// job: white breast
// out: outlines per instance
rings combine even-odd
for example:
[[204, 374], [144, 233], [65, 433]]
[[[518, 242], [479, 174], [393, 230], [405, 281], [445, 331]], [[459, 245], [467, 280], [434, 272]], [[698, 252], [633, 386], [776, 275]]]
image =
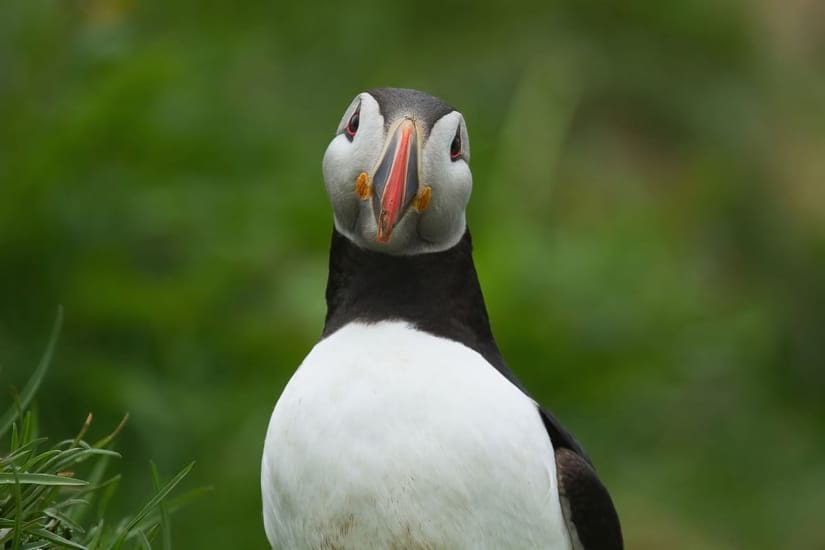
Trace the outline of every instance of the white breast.
[[265, 529], [274, 548], [350, 549], [391, 548], [527, 548], [570, 549], [570, 542], [560, 510], [552, 446], [534, 403], [474, 351], [458, 343], [423, 333], [402, 322], [384, 322], [371, 325], [349, 324], [315, 346], [286, 387], [273, 412], [266, 439], [262, 468], [262, 487]]

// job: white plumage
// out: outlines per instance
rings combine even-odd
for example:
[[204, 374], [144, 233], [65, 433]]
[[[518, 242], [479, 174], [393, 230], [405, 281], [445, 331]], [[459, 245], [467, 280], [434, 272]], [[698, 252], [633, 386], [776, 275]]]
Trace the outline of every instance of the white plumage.
[[569, 549], [571, 545], [559, 503], [553, 448], [535, 403], [468, 346], [422, 332], [403, 322], [386, 321], [374, 324], [350, 323], [316, 345], [289, 382], [272, 413], [263, 455], [262, 488], [266, 534], [274, 547], [289, 549], [524, 548]]

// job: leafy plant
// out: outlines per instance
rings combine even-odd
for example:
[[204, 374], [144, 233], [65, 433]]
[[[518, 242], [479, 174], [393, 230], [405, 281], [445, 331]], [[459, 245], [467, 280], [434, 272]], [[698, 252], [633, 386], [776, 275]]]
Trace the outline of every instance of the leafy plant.
[[0, 456], [0, 549], [29, 550], [51, 548], [69, 548], [88, 550], [116, 550], [124, 548], [151, 549], [153, 540], [160, 538], [162, 549], [171, 549], [170, 515], [197, 492], [189, 493], [167, 503], [168, 497], [192, 469], [192, 462], [163, 484], [154, 463], [152, 469], [155, 493], [143, 507], [132, 515], [111, 523], [106, 518], [107, 507], [119, 484], [120, 475], [107, 473], [110, 462], [121, 457], [111, 446], [128, 419], [128, 414], [111, 434], [93, 443], [86, 442], [85, 438], [93, 420], [90, 413], [75, 437], [49, 445], [48, 437], [39, 437], [35, 410], [31, 408], [32, 401], [49, 368], [62, 323], [62, 311], [59, 310], [45, 353], [15, 402], [0, 419], [0, 440], [9, 437], [8, 453]]

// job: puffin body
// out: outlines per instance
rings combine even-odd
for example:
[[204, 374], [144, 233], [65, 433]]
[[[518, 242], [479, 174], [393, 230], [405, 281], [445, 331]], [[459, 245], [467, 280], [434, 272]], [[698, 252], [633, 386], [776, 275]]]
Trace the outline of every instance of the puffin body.
[[265, 526], [269, 539], [284, 548], [468, 548], [570, 548], [558, 497], [553, 449], [534, 403], [486, 362], [480, 354], [453, 341], [428, 334], [403, 321], [384, 321], [376, 323], [350, 323], [317, 345], [302, 364], [280, 398], [269, 426], [263, 469], [265, 491]]
[[472, 185], [466, 129], [461, 114], [434, 97], [412, 90], [380, 89], [360, 94], [347, 111], [324, 159], [324, 179], [333, 205], [334, 222], [326, 296], [327, 314], [322, 337], [294, 374], [275, 406], [266, 436], [262, 464], [263, 515], [266, 534], [273, 548], [342, 549], [395, 548], [399, 549], [524, 548], [607, 550], [622, 548], [621, 532], [612, 501], [577, 441], [528, 395], [504, 363], [494, 340], [472, 258], [472, 246], [464, 212]]

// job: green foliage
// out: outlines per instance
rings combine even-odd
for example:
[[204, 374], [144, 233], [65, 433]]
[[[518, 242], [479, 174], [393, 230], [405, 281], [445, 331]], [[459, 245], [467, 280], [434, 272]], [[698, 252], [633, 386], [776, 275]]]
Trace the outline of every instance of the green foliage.
[[110, 510], [121, 515], [139, 509], [146, 497], [145, 456], [169, 473], [196, 457], [191, 483], [215, 486], [215, 498], [200, 499], [174, 518], [175, 544], [182, 548], [264, 548], [259, 483], [260, 459], [268, 417], [283, 386], [320, 334], [331, 216], [321, 179], [320, 158], [347, 103], [361, 89], [382, 85], [410, 86], [438, 94], [461, 109], [469, 126], [474, 186], [469, 212], [479, 274], [502, 353], [536, 398], [557, 414], [585, 445], [616, 500], [631, 549], [825, 548], [825, 337], [825, 53], [822, 2], [708, 0], [607, 2], [594, 0], [276, 2], [271, 0], [216, 2], [141, 0], [5, 0], [0, 3], [0, 346], [4, 379], [24, 387], [55, 303], [67, 306], [60, 361], [39, 392], [39, 423], [47, 433], [72, 433], [90, 408], [102, 419], [130, 412], [130, 429], [118, 436], [123, 476]]
[[[171, 548], [170, 509], [176, 509], [181, 503], [166, 503], [167, 498], [192, 469], [193, 464], [188, 465], [163, 485], [156, 468], [152, 465], [156, 493], [139, 511], [116, 522], [106, 519], [108, 504], [121, 478], [119, 474], [107, 475], [109, 460], [122, 458], [120, 454], [108, 448], [125, 423], [121, 423], [113, 433], [92, 444], [83, 439], [92, 422], [91, 413], [76, 437], [48, 446], [48, 437], [37, 437], [37, 427], [33, 411], [28, 406], [41, 384], [50, 364], [62, 321], [62, 311], [54, 326], [45, 354], [14, 407], [3, 418], [9, 418], [11, 431], [8, 452], [0, 458], [0, 547], [15, 550], [42, 548], [71, 548], [81, 550], [118, 550], [124, 548], [151, 548], [152, 540], [161, 536], [164, 550]], [[86, 520], [92, 507], [97, 514]], [[80, 472], [88, 472], [82, 478]]]

